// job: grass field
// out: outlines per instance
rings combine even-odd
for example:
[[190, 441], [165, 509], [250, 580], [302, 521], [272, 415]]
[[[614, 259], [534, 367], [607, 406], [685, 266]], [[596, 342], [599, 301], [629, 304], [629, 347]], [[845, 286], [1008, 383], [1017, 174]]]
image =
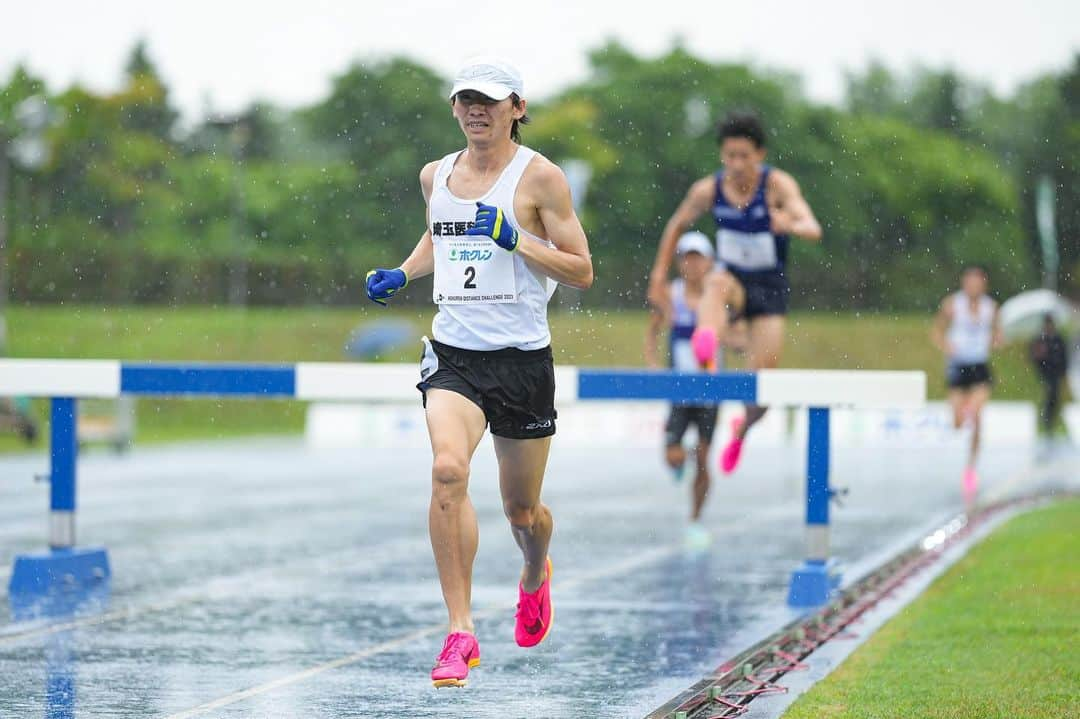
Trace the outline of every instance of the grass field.
[[[14, 357], [105, 358], [128, 359], [284, 362], [306, 360], [343, 361], [345, 339], [356, 326], [380, 318], [408, 319], [415, 326], [417, 338], [430, 330], [431, 311], [407, 308], [385, 311], [375, 308], [258, 308], [37, 306], [9, 309], [9, 354]], [[817, 313], [792, 314], [783, 367], [927, 370], [932, 397], [941, 397], [943, 361], [928, 339], [929, 317]], [[249, 434], [294, 433], [302, 430], [304, 409], [301, 403], [284, 401], [142, 400], [138, 404], [138, 438], [150, 441]], [[641, 366], [646, 313], [642, 311], [589, 310], [552, 313], [553, 346], [558, 363], [592, 366]], [[1037, 396], [1037, 383], [1020, 347], [1010, 347], [995, 362], [998, 398], [1031, 400]], [[397, 362], [416, 362], [419, 345], [412, 344], [380, 360]], [[0, 436], [0, 451], [19, 446], [13, 438]], [[37, 414], [45, 416], [44, 403], [36, 403]]]
[[1076, 600], [1080, 595], [1080, 500], [1072, 499], [1017, 517], [1006, 524], [943, 575], [924, 594], [884, 626], [825, 680], [814, 687], [785, 713], [783, 719], [876, 719], [917, 717], [931, 719], [988, 719], [1017, 717], [1055, 719], [1080, 716], [1080, 614]]

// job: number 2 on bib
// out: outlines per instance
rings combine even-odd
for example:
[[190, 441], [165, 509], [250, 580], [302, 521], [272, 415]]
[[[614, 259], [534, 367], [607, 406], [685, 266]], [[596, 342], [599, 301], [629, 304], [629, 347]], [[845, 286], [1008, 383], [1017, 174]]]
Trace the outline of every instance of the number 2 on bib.
[[433, 290], [433, 300], [438, 304], [491, 304], [512, 303], [517, 301], [517, 293], [514, 255], [495, 245], [489, 238], [465, 237], [442, 237], [433, 239], [435, 262], [435, 278]]

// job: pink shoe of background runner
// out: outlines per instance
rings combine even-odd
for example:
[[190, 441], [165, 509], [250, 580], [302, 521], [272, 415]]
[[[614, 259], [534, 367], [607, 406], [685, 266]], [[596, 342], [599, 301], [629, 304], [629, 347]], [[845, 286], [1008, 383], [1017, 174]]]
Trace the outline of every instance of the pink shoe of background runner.
[[978, 481], [977, 474], [973, 466], [967, 466], [964, 471], [962, 478], [962, 488], [964, 496], [967, 501], [973, 500], [977, 490]]
[[690, 341], [696, 360], [702, 368], [711, 371], [716, 370], [716, 356], [718, 344], [718, 339], [716, 331], [710, 328], [698, 326], [694, 331]]
[[737, 468], [741, 455], [744, 440], [739, 438], [738, 436], [745, 418], [737, 417], [731, 421], [732, 438], [724, 448], [720, 456], [720, 468], [724, 474], [730, 474]]

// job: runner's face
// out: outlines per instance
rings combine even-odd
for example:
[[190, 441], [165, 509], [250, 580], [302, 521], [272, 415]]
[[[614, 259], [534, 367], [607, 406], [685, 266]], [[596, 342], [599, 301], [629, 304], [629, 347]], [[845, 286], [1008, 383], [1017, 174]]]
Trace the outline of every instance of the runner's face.
[[730, 137], [724, 139], [721, 145], [720, 157], [726, 173], [737, 183], [746, 183], [752, 180], [765, 157], [765, 149], [757, 147], [751, 139], [740, 137]]
[[474, 91], [461, 91], [452, 99], [452, 111], [467, 139], [476, 142], [487, 142], [501, 138], [509, 138], [513, 120], [518, 119], [525, 114], [525, 100], [519, 101], [518, 107], [514, 107], [513, 101], [509, 98], [499, 101]]
[[968, 269], [962, 276], [962, 289], [969, 297], [976, 297], [985, 293], [987, 289], [988, 283], [986, 275], [980, 270], [976, 269]]
[[713, 266], [712, 261], [704, 255], [698, 252], [688, 252], [680, 257], [679, 264], [679, 271], [685, 281], [696, 284], [703, 281]]

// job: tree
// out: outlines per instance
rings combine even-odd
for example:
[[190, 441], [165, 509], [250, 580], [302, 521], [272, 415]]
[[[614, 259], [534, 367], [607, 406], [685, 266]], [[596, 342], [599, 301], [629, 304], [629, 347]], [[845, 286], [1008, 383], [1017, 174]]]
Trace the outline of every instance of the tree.
[[179, 114], [169, 105], [167, 88], [155, 66], [149, 56], [145, 41], [139, 40], [134, 47], [125, 66], [127, 86], [113, 98], [120, 106], [120, 121], [129, 129], [148, 133], [162, 140], [172, 142], [172, 131]]

